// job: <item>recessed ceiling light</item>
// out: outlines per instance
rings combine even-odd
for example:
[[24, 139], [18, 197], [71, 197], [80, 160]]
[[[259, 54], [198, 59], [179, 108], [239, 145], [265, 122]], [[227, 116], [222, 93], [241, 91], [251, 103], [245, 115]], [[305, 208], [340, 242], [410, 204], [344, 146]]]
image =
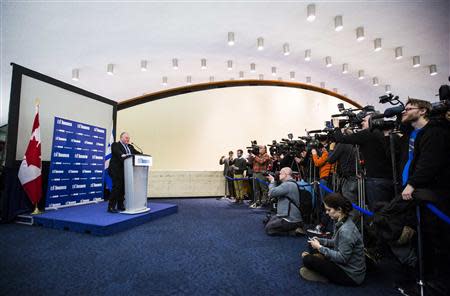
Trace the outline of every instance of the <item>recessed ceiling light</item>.
[[307, 76], [306, 79], [306, 83], [310, 84], [312, 80], [310, 76]]
[[281, 81], [283, 80], [282, 77], [278, 77], [278, 80]]
[[287, 44], [286, 42], [283, 46], [283, 53], [285, 56], [290, 55], [290, 50], [288, 42]]
[[264, 39], [261, 37], [260, 36], [257, 40], [257, 49], [261, 51], [262, 50], [264, 49]]
[[290, 78], [291, 80], [295, 80], [295, 73], [296, 72], [292, 71], [290, 73]]
[[364, 70], [359, 70], [358, 73], [358, 78], [359, 80], [363, 80], [365, 78], [364, 74]]
[[413, 56], [413, 67], [415, 68], [420, 67], [420, 56]]
[[331, 57], [329, 56], [328, 55], [325, 59], [326, 68], [327, 67], [331, 67], [332, 65]]
[[305, 50], [305, 61], [310, 61], [311, 59], [311, 50], [309, 49], [307, 50]]
[[147, 72], [148, 61], [146, 60], [141, 60], [140, 67], [141, 65], [141, 71], [145, 72], [146, 70]]
[[373, 82], [373, 86], [379, 86], [379, 79], [377, 77], [373, 77], [372, 82]]
[[256, 67], [255, 63], [251, 63], [250, 66], [250, 71], [251, 73], [255, 73], [256, 69]]
[[271, 70], [272, 76], [276, 76], [277, 71], [276, 67], [272, 67]]
[[398, 47], [396, 48], [395, 49], [395, 57], [397, 60], [402, 59], [403, 56], [402, 47]]
[[77, 81], [79, 80], [79, 69], [73, 69], [72, 72], [72, 80]]
[[242, 79], [240, 80], [244, 79], [244, 73], [245, 72], [241, 71], [239, 73], [239, 79]]
[[107, 67], [107, 74], [110, 75], [114, 75], [114, 65], [112, 64], [108, 64]]
[[309, 4], [307, 7], [307, 19], [309, 22], [313, 22], [314, 21], [316, 17], [315, 4]]
[[215, 80], [214, 76], [210, 76], [209, 79], [210, 82], [214, 82]]
[[233, 68], [233, 61], [232, 60], [228, 60], [227, 63], [227, 68], [230, 72]]
[[172, 61], [172, 65], [173, 69], [177, 70], [178, 68], [178, 59], [174, 58]]
[[192, 77], [191, 76], [187, 76], [186, 81], [189, 86], [192, 82]]
[[374, 41], [374, 51], [376, 52], [381, 50], [382, 49], [381, 38], [376, 38]]
[[392, 92], [391, 90], [391, 86], [389, 85], [385, 85], [385, 93], [388, 94]]
[[335, 24], [335, 31], [341, 31], [343, 28], [343, 17], [341, 15], [337, 15], [339, 16], [336, 16], [334, 20]]
[[361, 41], [365, 39], [364, 31], [364, 27], [358, 27], [356, 30], [356, 37], [357, 41]]
[[162, 83], [165, 87], [168, 83], [168, 79], [165, 75], [163, 78], [162, 76]]
[[264, 79], [264, 75], [263, 74], [259, 74], [259, 80], [263, 80]]
[[228, 32], [228, 44], [229, 46], [233, 46], [235, 44], [234, 33], [235, 32]]
[[430, 72], [430, 75], [433, 76], [438, 74], [437, 69], [437, 67], [434, 63], [432, 66], [431, 64], [429, 68]]
[[202, 58], [204, 59], [201, 59], [201, 69], [203, 69], [203, 70], [207, 68], [206, 63], [206, 59]]
[[333, 92], [338, 93], [338, 89], [337, 88], [333, 88]]
[[346, 63], [345, 62], [342, 66], [342, 72], [343, 74], [347, 74], [348, 72], [348, 64]]
[[321, 88], [325, 88], [325, 82], [320, 82], [320, 86]]

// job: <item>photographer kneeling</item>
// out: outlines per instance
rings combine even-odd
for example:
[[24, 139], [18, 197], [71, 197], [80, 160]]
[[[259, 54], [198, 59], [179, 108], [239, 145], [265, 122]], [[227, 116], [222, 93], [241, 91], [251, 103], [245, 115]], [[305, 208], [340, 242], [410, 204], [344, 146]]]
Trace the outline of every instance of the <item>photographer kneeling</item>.
[[[290, 234], [294, 235], [297, 233], [301, 234], [305, 232], [301, 229], [302, 223], [302, 217], [299, 209], [300, 203], [299, 190], [295, 181], [292, 177], [292, 171], [289, 167], [285, 167], [280, 170], [280, 178], [281, 184], [277, 187], [275, 183], [275, 178], [271, 175], [267, 176], [270, 182], [269, 189], [269, 198], [277, 198], [277, 214], [272, 216], [265, 226], [266, 233], [269, 235], [275, 235]], [[297, 232], [296, 231], [297, 228], [301, 228]]]
[[325, 282], [330, 281], [336, 284], [353, 286], [361, 284], [365, 277], [366, 265], [365, 267], [364, 247], [361, 235], [354, 223], [349, 217], [349, 214], [352, 210], [352, 205], [350, 201], [338, 193], [331, 193], [324, 197], [324, 204], [326, 212], [332, 219], [336, 221], [333, 237], [329, 239], [314, 237], [308, 241], [316, 253], [311, 254], [307, 252], [302, 253], [304, 267], [300, 268], [300, 276], [306, 280]]

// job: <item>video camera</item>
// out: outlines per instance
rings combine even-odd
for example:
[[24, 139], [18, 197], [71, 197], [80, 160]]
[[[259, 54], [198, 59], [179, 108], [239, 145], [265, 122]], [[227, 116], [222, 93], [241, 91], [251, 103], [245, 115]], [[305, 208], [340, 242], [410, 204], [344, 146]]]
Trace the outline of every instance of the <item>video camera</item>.
[[259, 155], [259, 147], [256, 140], [252, 140], [254, 141], [251, 141], [251, 146], [249, 147], [245, 147], [247, 148], [247, 152], [250, 154]]
[[[332, 118], [340, 118], [339, 121], [339, 128], [343, 128], [347, 125], [350, 125], [347, 127], [354, 128], [359, 128], [364, 118], [365, 117], [370, 113], [375, 112], [374, 106], [368, 105], [362, 108], [354, 109], [351, 108], [345, 109], [343, 103], [339, 103], [338, 108], [341, 113], [337, 114], [331, 115]], [[357, 113], [355, 111], [361, 111]]]
[[293, 140], [293, 136], [290, 132], [290, 134], [288, 134], [288, 138], [283, 138], [278, 144], [276, 140], [273, 140], [271, 145], [267, 145], [270, 147], [269, 149], [271, 156], [278, 155], [283, 155], [289, 157], [293, 157], [298, 156], [301, 151], [305, 150], [305, 144], [303, 141], [299, 140]]
[[[439, 102], [433, 103], [432, 104], [432, 108], [430, 114], [430, 118], [433, 119], [443, 119], [445, 118], [445, 114], [450, 110], [450, 85], [442, 85], [439, 89]], [[450, 80], [450, 75], [449, 77], [449, 82]]]

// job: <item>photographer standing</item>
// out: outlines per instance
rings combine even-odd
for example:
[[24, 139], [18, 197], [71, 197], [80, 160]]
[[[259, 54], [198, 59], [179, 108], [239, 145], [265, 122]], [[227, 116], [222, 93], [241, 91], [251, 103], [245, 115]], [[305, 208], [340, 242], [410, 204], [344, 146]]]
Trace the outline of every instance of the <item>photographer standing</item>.
[[[229, 151], [229, 157], [225, 159], [225, 156], [222, 156], [219, 161], [219, 165], [224, 165], [224, 168], [223, 173], [224, 177], [228, 177], [233, 178], [233, 172], [231, 168], [231, 166], [233, 162], [233, 151]], [[226, 191], [225, 193], [225, 197], [231, 197], [235, 196], [234, 189], [234, 185], [232, 180], [226, 179], [226, 181], [228, 192], [228, 196]]]
[[[448, 215], [450, 190], [450, 141], [449, 130], [443, 124], [429, 120], [431, 104], [426, 101], [415, 99], [408, 99], [402, 115], [402, 123], [408, 125], [409, 130], [402, 139], [402, 156], [401, 161], [403, 190], [401, 194], [404, 201], [420, 201], [431, 202]], [[427, 276], [426, 281], [438, 294], [449, 295], [450, 291], [448, 280], [450, 276], [450, 253], [449, 249], [450, 241], [448, 233], [449, 227], [426, 207], [421, 207], [422, 218], [421, 223], [423, 235], [422, 242], [424, 247], [423, 252], [424, 272]], [[415, 279], [411, 278], [411, 283], [417, 292], [417, 287], [414, 283]]]
[[262, 182], [265, 182], [266, 178], [263, 173], [267, 171], [270, 163], [270, 156], [267, 154], [266, 147], [259, 144], [258, 155], [251, 153], [250, 155], [253, 165], [253, 175], [255, 179], [254, 182], [254, 203], [249, 207], [255, 208], [261, 206], [266, 206], [268, 203], [268, 186]]
[[277, 198], [277, 214], [272, 216], [266, 225], [265, 230], [268, 235], [287, 234], [295, 234], [295, 230], [302, 225], [302, 217], [299, 209], [300, 205], [299, 189], [296, 182], [292, 177], [292, 171], [289, 167], [285, 167], [280, 170], [280, 177], [281, 185], [276, 186], [274, 177], [271, 175], [267, 176], [270, 182], [269, 188], [269, 198]]
[[[392, 198], [394, 194], [394, 188], [392, 178], [392, 166], [389, 154], [386, 150], [386, 142], [384, 133], [378, 129], [371, 131], [369, 128], [369, 120], [372, 114], [367, 114], [362, 121], [362, 130], [359, 131], [353, 134], [348, 134], [344, 135], [340, 129], [335, 129], [334, 138], [337, 143], [342, 143], [358, 145], [363, 158], [366, 171], [365, 188], [366, 186], [366, 198], [369, 210], [373, 211], [378, 202], [389, 202]], [[338, 121], [335, 126], [339, 126]]]

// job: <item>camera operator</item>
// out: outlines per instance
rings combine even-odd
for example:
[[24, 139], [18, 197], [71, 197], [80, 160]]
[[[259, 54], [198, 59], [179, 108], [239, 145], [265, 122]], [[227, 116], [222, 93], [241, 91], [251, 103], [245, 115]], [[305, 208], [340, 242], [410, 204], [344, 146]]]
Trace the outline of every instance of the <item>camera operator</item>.
[[[408, 131], [402, 139], [401, 161], [403, 190], [401, 194], [402, 198], [407, 201], [415, 200], [431, 202], [435, 204], [448, 215], [450, 188], [449, 182], [450, 178], [450, 139], [448, 125], [428, 120], [432, 104], [426, 101], [410, 98], [407, 102], [402, 115], [402, 123], [407, 125]], [[449, 296], [450, 290], [448, 280], [450, 276], [449, 268], [450, 258], [449, 246], [450, 242], [448, 232], [450, 227], [423, 206], [422, 215], [423, 249], [425, 274], [429, 276], [427, 283], [438, 293]]]
[[295, 235], [295, 231], [297, 228], [302, 226], [302, 217], [299, 209], [300, 205], [300, 201], [299, 190], [296, 182], [292, 177], [292, 171], [289, 167], [285, 167], [280, 170], [279, 178], [281, 182], [280, 186], [276, 186], [275, 179], [272, 175], [267, 176], [270, 182], [269, 198], [277, 199], [277, 214], [272, 216], [265, 227], [266, 233], [270, 235], [291, 234]]
[[[337, 143], [342, 143], [347, 144], [358, 145], [364, 162], [366, 173], [365, 185], [366, 189], [366, 198], [369, 210], [373, 211], [378, 202], [389, 202], [392, 198], [394, 194], [394, 189], [392, 179], [392, 166], [389, 154], [386, 151], [386, 144], [385, 135], [382, 131], [375, 129], [371, 131], [369, 128], [369, 120], [372, 114], [366, 114], [363, 119], [362, 123], [361, 130], [355, 133], [344, 135], [340, 129], [336, 129], [334, 133], [334, 138]], [[337, 121], [335, 126], [340, 126]]]
[[[342, 195], [348, 199], [353, 203], [357, 204], [358, 190], [358, 184], [356, 176], [356, 150], [354, 146], [350, 144], [338, 143], [335, 147], [330, 153], [327, 159], [327, 162], [332, 164], [337, 163], [337, 173], [340, 178], [340, 188]], [[354, 209], [351, 213], [354, 221], [358, 218], [358, 212]]]
[[[333, 167], [331, 163], [327, 162], [328, 155], [329, 153], [327, 149], [328, 144], [328, 140], [326, 136], [320, 136], [319, 139], [320, 143], [318, 147], [319, 152], [315, 149], [311, 150], [312, 157], [315, 167], [319, 168], [319, 173], [320, 181], [324, 186], [329, 186], [330, 182], [330, 177], [332, 173]], [[320, 192], [322, 199], [326, 195], [326, 191], [322, 188], [320, 188]]]
[[[233, 172], [231, 168], [231, 167], [233, 160], [233, 151], [229, 151], [228, 155], [230, 156], [227, 158], [224, 157], [226, 156], [222, 156], [219, 161], [219, 165], [224, 165], [224, 169], [223, 173], [224, 177], [228, 177], [232, 178], [233, 176]], [[228, 191], [228, 196], [226, 191], [225, 193], [225, 197], [231, 197], [235, 196], [233, 182], [232, 180], [226, 179]]]
[[[237, 158], [234, 159], [231, 167], [234, 173], [234, 179], [241, 179], [245, 177], [245, 171], [247, 166], [247, 162], [245, 158], [243, 158], [243, 150], [239, 149], [237, 151]], [[244, 181], [242, 180], [235, 180], [234, 182], [236, 203], [242, 203], [244, 199]]]
[[[266, 177], [262, 174], [267, 171], [270, 163], [270, 157], [267, 153], [265, 145], [259, 145], [258, 156], [250, 152], [250, 157], [253, 164], [253, 174], [254, 178], [264, 181], [266, 180]], [[267, 185], [255, 179], [254, 184], [254, 203], [250, 207], [254, 208], [262, 206], [268, 206], [268, 189]]]
[[305, 178], [307, 175], [308, 170], [307, 165], [307, 151], [305, 150], [303, 150], [299, 152], [297, 156], [294, 157], [294, 162], [291, 168], [293, 171], [297, 171], [298, 172], [300, 177]]

